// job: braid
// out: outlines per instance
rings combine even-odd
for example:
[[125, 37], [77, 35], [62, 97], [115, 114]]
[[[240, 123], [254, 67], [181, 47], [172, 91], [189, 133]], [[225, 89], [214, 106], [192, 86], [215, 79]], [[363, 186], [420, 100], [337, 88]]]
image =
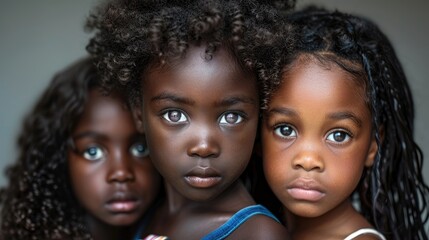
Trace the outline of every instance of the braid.
[[284, 55], [275, 55], [280, 64], [275, 61], [275, 68], [270, 67], [270, 62], [259, 63], [266, 69], [261, 72], [263, 77], [263, 104], [269, 104], [270, 96], [280, 87], [282, 75], [290, 69], [298, 57], [305, 54], [310, 55], [322, 63], [334, 63], [355, 77], [359, 84], [366, 89], [366, 101], [371, 112], [374, 136], [378, 145], [378, 150], [372, 167], [365, 170], [356, 191], [359, 195], [360, 210], [369, 222], [390, 239], [429, 239], [423, 225], [428, 221], [429, 210], [427, 205], [429, 201], [429, 189], [423, 180], [422, 171], [422, 165], [423, 159], [421, 150], [414, 141], [413, 134], [414, 108], [411, 92], [405, 75], [392, 46], [387, 38], [375, 24], [366, 19], [338, 12], [330, 12], [320, 8], [310, 7], [303, 10], [290, 14], [288, 18], [296, 28], [298, 39], [294, 42], [291, 51], [285, 51], [285, 38], [281, 39], [275, 45], [276, 50]]

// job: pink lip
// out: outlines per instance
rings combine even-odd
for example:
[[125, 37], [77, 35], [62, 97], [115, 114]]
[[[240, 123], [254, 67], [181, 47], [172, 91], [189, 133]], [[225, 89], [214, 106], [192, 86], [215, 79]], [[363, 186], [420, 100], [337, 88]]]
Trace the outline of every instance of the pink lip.
[[212, 168], [208, 168], [196, 167], [186, 174], [184, 178], [187, 183], [193, 187], [198, 188], [209, 188], [214, 186], [218, 184], [221, 180], [221, 178], [217, 171]]
[[288, 192], [294, 199], [299, 200], [315, 202], [320, 200], [321, 199], [326, 195], [321, 189], [318, 183], [311, 179], [299, 178], [292, 182], [292, 183], [287, 189]]
[[124, 192], [116, 192], [112, 198], [108, 201], [106, 202], [105, 206], [107, 210], [113, 213], [127, 213], [135, 211], [138, 207], [139, 206], [139, 202], [137, 198], [132, 194]]

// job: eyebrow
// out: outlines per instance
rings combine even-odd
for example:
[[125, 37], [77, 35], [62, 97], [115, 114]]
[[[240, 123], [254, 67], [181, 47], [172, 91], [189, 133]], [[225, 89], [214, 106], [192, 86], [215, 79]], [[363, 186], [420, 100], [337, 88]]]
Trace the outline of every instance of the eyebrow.
[[339, 120], [349, 119], [356, 123], [358, 127], [361, 127], [362, 125], [362, 120], [355, 115], [354, 113], [350, 112], [336, 112], [328, 115], [329, 120], [330, 119]]
[[[184, 97], [179, 96], [173, 93], [165, 92], [162, 93], [150, 99], [154, 102], [159, 101], [170, 101], [184, 104], [188, 105], [192, 105], [195, 104], [195, 101], [191, 99]], [[242, 96], [231, 96], [233, 97], [228, 97], [224, 99], [222, 99], [218, 102], [215, 104], [218, 106], [230, 106], [241, 103], [251, 104], [256, 105], [257, 101], [254, 99], [250, 97]]]
[[290, 116], [298, 116], [298, 113], [295, 111], [289, 108], [274, 108], [270, 109], [267, 113], [268, 116], [270, 116], [274, 114], [278, 114]]
[[71, 136], [68, 140], [68, 144], [71, 149], [76, 153], [77, 153], [76, 141], [80, 140], [79, 139], [88, 137], [96, 139], [99, 141], [107, 139], [107, 137], [101, 134], [91, 131], [87, 131]]
[[257, 103], [257, 102], [254, 98], [243, 96], [231, 96], [233, 97], [228, 97], [224, 99], [223, 99], [216, 104], [218, 106], [233, 106], [233, 105], [242, 103], [256, 105]]
[[72, 137], [73, 140], [77, 139], [86, 138], [88, 137], [98, 139], [103, 140], [107, 139], [107, 136], [100, 134], [96, 132], [90, 131], [86, 131], [84, 132], [83, 132], [73, 136]]
[[[346, 111], [344, 112], [338, 112], [332, 113], [328, 115], [328, 119], [338, 120], [342, 120], [349, 119], [356, 123], [358, 127], [362, 127], [362, 120], [353, 113], [351, 112]], [[274, 114], [279, 114], [289, 116], [298, 116], [297, 112], [289, 108], [272, 108], [274, 109], [270, 109], [267, 113], [268, 117]]]
[[195, 102], [192, 100], [188, 98], [179, 96], [173, 93], [165, 92], [151, 98], [152, 103], [153, 102], [162, 101], [169, 101], [176, 102], [188, 105], [193, 105]]

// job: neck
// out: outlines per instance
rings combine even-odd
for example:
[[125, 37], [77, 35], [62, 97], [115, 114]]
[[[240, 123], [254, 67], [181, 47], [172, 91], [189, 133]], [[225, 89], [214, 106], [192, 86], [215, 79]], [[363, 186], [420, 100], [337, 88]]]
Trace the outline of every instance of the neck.
[[149, 225], [145, 230], [145, 234], [152, 233], [157, 233], [161, 235], [165, 235], [175, 239], [194, 239], [202, 237], [210, 230], [215, 229], [225, 222], [235, 213], [244, 207], [254, 204], [253, 200], [241, 181], [236, 181], [214, 198], [206, 201], [197, 201], [189, 199], [177, 192], [170, 184], [166, 183], [166, 199], [158, 209]]
[[134, 224], [130, 226], [113, 226], [100, 221], [90, 216], [88, 216], [86, 220], [89, 231], [91, 235], [94, 240], [107, 240], [122, 239], [126, 240], [127, 239], [132, 239], [136, 233], [138, 229], [138, 224]]
[[169, 183], [165, 183], [166, 197], [168, 209], [169, 212], [173, 213], [177, 212], [181, 209], [182, 209], [187, 205], [192, 202], [192, 201], [186, 198], [174, 189]]
[[291, 212], [286, 213], [286, 222], [292, 236], [292, 239], [342, 239], [350, 233], [358, 229], [365, 227], [372, 227], [363, 216], [355, 210], [350, 201], [347, 199], [337, 207], [322, 215], [317, 217], [303, 217], [295, 215]]
[[254, 204], [256, 203], [254, 201], [241, 181], [242, 180], [237, 180], [228, 188], [218, 196], [211, 200], [205, 201], [195, 201], [188, 199], [175, 190], [171, 185], [167, 183], [165, 184], [167, 199], [168, 212], [172, 213], [172, 214], [190, 207], [193, 208], [203, 208], [208, 210], [214, 208], [225, 211], [234, 211], [243, 207]]

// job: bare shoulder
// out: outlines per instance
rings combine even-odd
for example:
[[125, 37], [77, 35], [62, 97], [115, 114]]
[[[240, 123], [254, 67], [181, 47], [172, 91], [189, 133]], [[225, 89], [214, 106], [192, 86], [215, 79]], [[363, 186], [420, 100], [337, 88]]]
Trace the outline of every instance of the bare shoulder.
[[287, 230], [284, 226], [277, 222], [273, 219], [264, 215], [257, 215], [252, 217], [245, 222], [226, 239], [251, 239], [256, 240], [260, 239], [267, 240], [285, 240], [290, 239], [289, 234]]
[[368, 234], [366, 235], [362, 235], [355, 238], [353, 239], [356, 240], [380, 240], [380, 238], [376, 236]]

